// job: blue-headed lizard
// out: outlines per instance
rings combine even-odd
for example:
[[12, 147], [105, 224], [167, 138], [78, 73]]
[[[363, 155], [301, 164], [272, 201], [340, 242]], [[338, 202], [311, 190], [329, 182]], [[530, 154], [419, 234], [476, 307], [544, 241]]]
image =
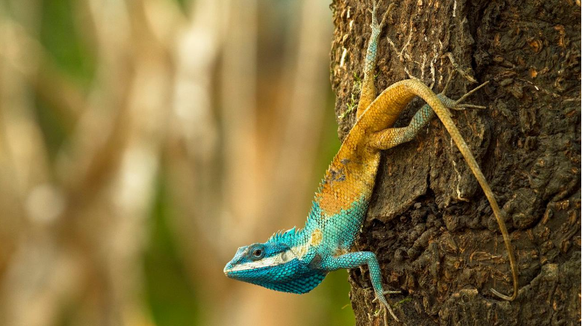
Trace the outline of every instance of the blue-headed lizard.
[[[508, 254], [512, 273], [513, 293], [510, 297], [492, 289], [492, 293], [505, 300], [513, 300], [517, 295], [517, 268], [512, 247], [499, 207], [489, 186], [475, 159], [451, 118], [449, 108], [456, 108], [461, 100], [453, 101], [442, 94], [436, 95], [419, 80], [406, 80], [395, 83], [376, 97], [373, 74], [375, 66], [378, 40], [388, 9], [379, 24], [376, 15], [376, 4], [372, 12], [372, 33], [367, 51], [361, 95], [356, 114], [357, 121], [341, 145], [316, 193], [305, 227], [276, 233], [264, 243], [257, 243], [239, 248], [234, 257], [225, 267], [224, 272], [228, 277], [262, 286], [274, 290], [295, 293], [306, 293], [316, 287], [325, 277], [327, 273], [335, 270], [353, 268], [363, 265], [368, 265], [373, 288], [378, 299], [398, 321], [386, 299], [382, 284], [381, 271], [375, 254], [367, 251], [354, 252], [350, 251], [364, 221], [374, 186], [380, 158], [380, 152], [412, 140], [436, 113], [456, 144], [482, 188], [491, 206], [501, 231]], [[427, 103], [415, 115], [407, 127], [391, 128], [402, 111], [415, 96], [419, 96]]]

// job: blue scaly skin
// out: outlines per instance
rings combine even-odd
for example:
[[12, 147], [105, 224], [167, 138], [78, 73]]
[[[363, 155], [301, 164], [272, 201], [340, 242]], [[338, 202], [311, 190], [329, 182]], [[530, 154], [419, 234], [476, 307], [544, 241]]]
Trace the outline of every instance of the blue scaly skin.
[[[502, 233], [509, 257], [514, 285], [513, 296], [506, 296], [492, 289], [493, 293], [506, 300], [513, 300], [517, 294], [517, 271], [512, 247], [495, 198], [478, 165], [451, 118], [448, 108], [456, 108], [460, 101], [453, 101], [441, 94], [437, 95], [418, 80], [406, 80], [393, 84], [376, 98], [373, 76], [379, 35], [389, 8], [379, 24], [376, 18], [376, 5], [372, 13], [372, 32], [365, 62], [363, 88], [357, 112], [357, 121], [345, 139], [327, 171], [313, 202], [305, 227], [276, 233], [264, 243], [257, 243], [239, 248], [234, 257], [225, 267], [224, 272], [228, 277], [262, 286], [274, 290], [299, 294], [309, 292], [323, 280], [328, 272], [368, 265], [372, 286], [379, 301], [390, 313], [398, 321], [386, 299], [382, 284], [381, 271], [375, 254], [369, 251], [351, 252], [354, 241], [364, 221], [374, 186], [381, 151], [411, 140], [425, 127], [435, 113], [444, 124], [488, 198]], [[401, 112], [416, 95], [428, 102], [415, 115], [408, 126], [403, 128], [391, 128]]]

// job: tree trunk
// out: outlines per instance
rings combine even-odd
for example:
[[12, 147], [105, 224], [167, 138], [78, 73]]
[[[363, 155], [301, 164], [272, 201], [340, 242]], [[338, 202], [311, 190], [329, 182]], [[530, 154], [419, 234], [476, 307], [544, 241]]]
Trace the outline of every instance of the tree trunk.
[[[401, 321], [409, 325], [453, 324], [458, 325], [579, 325], [580, 312], [580, 1], [566, 1], [404, 0], [395, 3], [380, 38], [376, 85], [379, 92], [398, 80], [414, 77], [420, 79], [436, 92], [442, 91], [447, 79], [454, 73], [447, 95], [456, 99], [485, 80], [491, 83], [470, 98], [469, 103], [487, 106], [486, 110], [472, 109], [453, 112], [453, 117], [478, 161], [504, 211], [519, 267], [519, 295], [514, 302], [503, 301], [492, 295], [491, 287], [510, 295], [512, 287], [507, 253], [490, 207], [481, 189], [441, 123], [435, 118], [415, 140], [384, 153], [367, 219], [356, 245], [358, 249], [376, 252], [382, 268], [385, 289], [400, 290], [402, 294], [390, 295], [389, 299]], [[336, 108], [340, 137], [344, 137], [355, 122], [355, 111], [344, 115], [357, 102], [370, 29], [372, 1], [337, 1], [333, 3], [335, 31], [331, 57], [332, 86], [337, 96]], [[367, 268], [350, 271], [352, 304], [358, 325], [379, 325], [383, 323], [370, 283]], [[415, 99], [396, 125], [404, 127], [422, 102]], [[388, 1], [381, 1], [377, 12], [380, 19], [388, 6]]]

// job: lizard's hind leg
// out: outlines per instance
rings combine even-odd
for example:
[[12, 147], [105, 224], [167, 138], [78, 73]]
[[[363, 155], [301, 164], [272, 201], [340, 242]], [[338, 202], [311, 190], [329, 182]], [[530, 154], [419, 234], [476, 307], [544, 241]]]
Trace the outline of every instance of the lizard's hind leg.
[[[410, 141], [415, 138], [422, 128], [425, 127], [435, 114], [432, 108], [427, 104], [422, 106], [413, 117], [411, 121], [407, 127], [397, 128], [389, 128], [378, 132], [370, 136], [369, 145], [374, 148], [381, 150], [386, 150]], [[440, 94], [438, 95], [440, 100]]]
[[[385, 150], [413, 140], [416, 136], [428, 123], [434, 116], [435, 114], [432, 108], [427, 104], [423, 105], [413, 117], [407, 127], [397, 128], [391, 128], [383, 130], [372, 135], [369, 142], [369, 145], [376, 149]], [[446, 108], [456, 110], [463, 110], [466, 108], [486, 108], [482, 106], [467, 104], [460, 104], [468, 97], [484, 86], [490, 83], [487, 81], [465, 94], [457, 100], [453, 100], [449, 98], [444, 94], [447, 88], [441, 93], [436, 96]]]
[[371, 36], [368, 45], [364, 67], [364, 78], [362, 84], [361, 94], [357, 109], [356, 118], [360, 117], [369, 105], [376, 97], [376, 90], [374, 84], [374, 74], [377, 58], [377, 52], [379, 36], [385, 23], [387, 16], [395, 4], [390, 4], [379, 24], [376, 16], [377, 6], [377, 2], [375, 2], [372, 12]]

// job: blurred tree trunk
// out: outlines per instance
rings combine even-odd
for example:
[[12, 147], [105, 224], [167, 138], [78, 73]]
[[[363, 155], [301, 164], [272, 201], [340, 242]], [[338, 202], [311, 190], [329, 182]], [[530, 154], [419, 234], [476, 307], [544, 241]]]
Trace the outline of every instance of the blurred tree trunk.
[[[379, 171], [375, 194], [357, 246], [358, 250], [371, 250], [378, 254], [386, 287], [403, 291], [389, 298], [401, 320], [410, 325], [457, 324], [545, 325], [579, 323], [580, 316], [580, 1], [529, 1], [404, 0], [396, 4], [380, 39], [376, 86], [381, 91], [394, 82], [411, 77], [418, 78], [440, 93], [449, 75], [455, 73], [448, 92], [449, 97], [456, 98], [486, 80], [491, 82], [468, 101], [474, 104], [485, 105], [488, 109], [453, 112], [453, 117], [480, 164], [505, 214], [519, 265], [519, 295], [514, 302], [501, 301], [490, 293], [491, 287], [511, 295], [511, 282], [506, 250], [487, 200], [449, 136], [436, 118], [416, 140], [385, 152]], [[359, 86], [370, 29], [372, 0], [365, 4], [351, 0], [333, 2], [335, 31], [331, 57], [332, 86], [337, 95], [336, 111], [338, 118], [351, 107], [359, 95]], [[352, 302], [358, 325], [381, 324], [381, 316], [373, 316], [379, 308], [370, 285], [367, 268], [351, 270]], [[338, 120], [342, 139], [355, 121], [355, 111]], [[404, 126], [422, 102], [414, 101], [397, 125]], [[387, 9], [388, 1], [380, 3], [379, 16]]]

